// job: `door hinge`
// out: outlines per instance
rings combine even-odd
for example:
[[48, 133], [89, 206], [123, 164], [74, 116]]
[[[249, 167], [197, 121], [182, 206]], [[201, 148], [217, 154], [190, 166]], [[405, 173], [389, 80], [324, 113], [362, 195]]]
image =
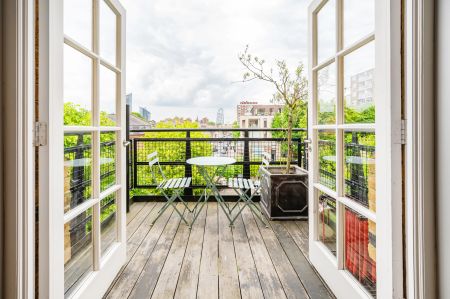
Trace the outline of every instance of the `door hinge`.
[[35, 123], [34, 134], [34, 145], [38, 147], [41, 146], [46, 146], [47, 144], [47, 123], [43, 122], [37, 122]]
[[407, 120], [403, 119], [401, 121], [401, 144], [406, 144], [407, 135], [406, 132], [406, 121]]

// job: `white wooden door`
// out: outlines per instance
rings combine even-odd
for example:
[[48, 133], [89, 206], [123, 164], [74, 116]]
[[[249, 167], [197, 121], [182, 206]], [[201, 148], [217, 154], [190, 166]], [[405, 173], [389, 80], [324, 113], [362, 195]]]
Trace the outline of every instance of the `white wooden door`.
[[400, 2], [383, 0], [315, 0], [309, 7], [310, 73], [309, 133], [311, 137], [310, 182], [309, 206], [310, 210], [310, 233], [309, 252], [311, 261], [336, 295], [340, 298], [401, 298], [402, 286], [401, 204], [402, 200], [401, 114]]
[[39, 164], [40, 190], [40, 255], [39, 294], [41, 298], [101, 298], [126, 260], [126, 214], [125, 209], [126, 189], [125, 146], [125, 10], [117, 0], [46, 0], [39, 3], [39, 57], [40, 119], [48, 125], [48, 144], [41, 149]]

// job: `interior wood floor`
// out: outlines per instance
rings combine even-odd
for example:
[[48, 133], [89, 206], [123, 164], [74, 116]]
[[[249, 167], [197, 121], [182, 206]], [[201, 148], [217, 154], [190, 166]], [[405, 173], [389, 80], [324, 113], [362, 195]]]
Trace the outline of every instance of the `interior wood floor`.
[[233, 228], [229, 227], [227, 218], [218, 205], [211, 202], [206, 205], [191, 230], [181, 220], [171, 207], [158, 219], [154, 226], [150, 225], [163, 203], [133, 203], [127, 217], [127, 262], [106, 294], [105, 298], [236, 298], [334, 298], [308, 261], [308, 223], [304, 221], [272, 221], [267, 229], [246, 207]]

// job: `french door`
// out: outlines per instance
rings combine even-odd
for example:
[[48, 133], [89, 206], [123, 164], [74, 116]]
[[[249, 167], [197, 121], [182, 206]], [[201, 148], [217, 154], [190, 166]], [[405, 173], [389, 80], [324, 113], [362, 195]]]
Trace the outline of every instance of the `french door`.
[[101, 298], [126, 260], [125, 161], [125, 10], [117, 0], [48, 0], [39, 2], [39, 56], [40, 120], [46, 120], [48, 128], [48, 145], [41, 149], [39, 164], [40, 190], [40, 253], [39, 294], [41, 298]]
[[309, 130], [311, 145], [309, 202], [310, 210], [310, 257], [311, 261], [336, 295], [340, 298], [402, 298], [402, 231], [401, 110], [400, 1], [378, 0], [315, 0], [309, 7], [310, 73]]

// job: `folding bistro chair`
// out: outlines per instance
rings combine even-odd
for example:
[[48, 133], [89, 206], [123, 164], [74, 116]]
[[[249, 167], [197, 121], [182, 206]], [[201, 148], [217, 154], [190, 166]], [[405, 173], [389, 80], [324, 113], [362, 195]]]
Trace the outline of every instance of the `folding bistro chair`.
[[239, 215], [240, 215], [244, 208], [249, 207], [255, 216], [268, 228], [268, 222], [263, 220], [263, 213], [257, 205], [253, 200], [254, 196], [255, 196], [259, 193], [261, 186], [260, 180], [261, 176], [261, 171], [263, 167], [269, 167], [270, 153], [263, 152], [262, 157], [262, 162], [258, 171], [258, 180], [256, 181], [239, 177], [237, 178], [229, 178], [228, 183], [228, 187], [233, 189], [238, 194], [239, 198], [238, 200], [230, 210], [230, 218], [233, 210], [243, 201], [243, 205], [238, 210], [237, 214], [231, 219], [230, 226], [232, 226]]
[[[169, 206], [172, 206], [184, 222], [191, 228], [191, 224], [184, 218], [183, 213], [177, 209], [175, 200], [179, 199], [181, 203], [182, 203], [190, 213], [194, 212], [188, 206], [186, 202], [182, 198], [181, 194], [184, 189], [190, 186], [191, 182], [191, 177], [176, 178], [172, 178], [168, 179], [165, 175], [159, 162], [158, 154], [156, 151], [148, 155], [148, 159], [153, 183], [157, 184], [156, 190], [159, 190], [167, 200], [163, 206], [158, 212], [156, 218], [152, 221], [151, 225], [153, 225]], [[158, 180], [158, 173], [162, 180], [163, 181]]]

